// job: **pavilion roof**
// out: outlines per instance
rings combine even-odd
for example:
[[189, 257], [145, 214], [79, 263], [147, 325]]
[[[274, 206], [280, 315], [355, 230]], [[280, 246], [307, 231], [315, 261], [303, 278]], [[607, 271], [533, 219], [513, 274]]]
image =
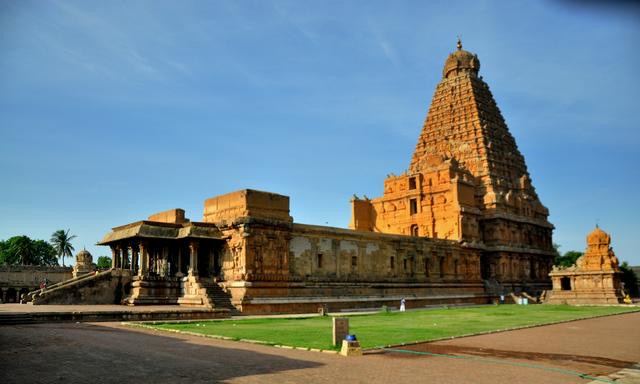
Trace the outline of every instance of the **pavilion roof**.
[[215, 224], [198, 222], [189, 222], [176, 224], [144, 220], [116, 227], [114, 227], [97, 245], [104, 245], [128, 239], [138, 238], [174, 240], [186, 238], [215, 239], [222, 239], [222, 235]]

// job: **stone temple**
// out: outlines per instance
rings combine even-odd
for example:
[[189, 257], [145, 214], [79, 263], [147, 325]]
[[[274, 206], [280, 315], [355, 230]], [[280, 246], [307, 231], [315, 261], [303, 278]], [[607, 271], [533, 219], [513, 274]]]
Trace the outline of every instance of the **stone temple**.
[[[113, 268], [95, 278], [101, 281], [88, 282], [91, 278], [80, 279], [74, 289], [83, 289], [81, 284], [105, 285], [104, 293], [115, 287], [117, 292], [105, 299], [132, 305], [149, 304], [174, 304], [223, 308], [244, 313], [314, 312], [320, 308], [331, 310], [397, 305], [403, 297], [409, 307], [448, 303], [488, 303], [500, 293], [522, 290], [535, 294], [552, 286], [548, 276], [554, 255], [551, 238], [553, 227], [547, 220], [548, 211], [541, 203], [532, 185], [524, 160], [486, 84], [478, 74], [480, 63], [477, 56], [464, 50], [459, 41], [458, 48], [447, 59], [408, 170], [403, 174], [385, 179], [383, 196], [375, 199], [352, 199], [351, 230], [295, 223], [289, 212], [289, 197], [255, 190], [243, 190], [205, 200], [202, 222], [189, 221], [181, 208], [154, 214], [147, 219], [113, 228], [99, 243], [112, 248]], [[53, 303], [63, 299], [54, 292], [38, 295], [33, 304]]]
[[611, 247], [611, 236], [597, 227], [587, 237], [587, 247], [585, 253], [577, 260], [575, 265], [567, 268], [561, 268], [555, 267], [550, 274], [553, 284], [553, 289], [550, 293], [547, 303], [554, 304], [614, 304], [623, 303], [624, 298], [621, 283], [621, 273], [618, 260]]
[[402, 176], [391, 176], [384, 181], [384, 196], [370, 200], [353, 199], [351, 229], [458, 241], [462, 248], [472, 250], [481, 257], [481, 275], [483, 279], [494, 279], [504, 283], [519, 284], [524, 281], [543, 286], [547, 281], [547, 275], [553, 260], [552, 235], [553, 226], [547, 221], [548, 211], [541, 203], [531, 182], [525, 162], [486, 83], [478, 76], [480, 62], [477, 56], [463, 49], [459, 40], [457, 51], [449, 55], [445, 63], [442, 80], [437, 87], [408, 170]]

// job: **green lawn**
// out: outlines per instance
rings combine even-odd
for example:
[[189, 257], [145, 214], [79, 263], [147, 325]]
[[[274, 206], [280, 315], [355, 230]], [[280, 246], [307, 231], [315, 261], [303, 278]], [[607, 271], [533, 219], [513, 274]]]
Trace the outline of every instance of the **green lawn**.
[[[421, 310], [350, 316], [350, 333], [356, 334], [363, 348], [367, 348], [419, 341], [424, 341], [473, 333], [494, 330], [611, 314], [638, 311], [638, 307], [580, 307], [561, 305], [502, 305], [498, 306]], [[242, 339], [259, 340], [271, 344], [323, 349], [331, 349], [332, 322], [330, 317], [310, 317], [308, 318], [280, 318], [202, 321], [186, 323], [157, 323], [152, 326], [159, 329], [170, 329]]]

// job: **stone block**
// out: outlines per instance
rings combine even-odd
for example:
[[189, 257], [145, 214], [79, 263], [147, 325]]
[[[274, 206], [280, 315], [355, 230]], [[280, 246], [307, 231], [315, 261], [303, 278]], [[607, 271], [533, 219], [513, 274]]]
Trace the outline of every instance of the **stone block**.
[[345, 338], [349, 333], [349, 318], [343, 318], [333, 317], [333, 345], [335, 346], [339, 345]]
[[343, 356], [351, 357], [352, 356], [362, 356], [362, 350], [358, 341], [353, 341], [343, 340], [341, 349], [340, 354]]

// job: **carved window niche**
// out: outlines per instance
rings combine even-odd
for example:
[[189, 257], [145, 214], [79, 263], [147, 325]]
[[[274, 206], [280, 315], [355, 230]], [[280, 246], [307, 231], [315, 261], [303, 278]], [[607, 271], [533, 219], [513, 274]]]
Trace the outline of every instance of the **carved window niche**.
[[419, 228], [417, 224], [413, 224], [412, 226], [411, 224], [410, 230], [411, 236], [418, 237], [419, 235]]
[[418, 209], [417, 200], [418, 199], [410, 199], [410, 214], [413, 215], [417, 214]]
[[395, 258], [396, 257], [392, 256], [390, 258], [390, 269], [393, 270], [395, 269]]
[[571, 280], [570, 278], [565, 276], [560, 279], [561, 286], [561, 290], [566, 290], [568, 291], [572, 289], [571, 286]]
[[412, 177], [410, 178], [409, 179], [409, 190], [415, 190], [417, 188], [416, 181], [416, 177]]
[[352, 256], [351, 259], [351, 266], [352, 268], [356, 268], [357, 266], [357, 256]]
[[318, 253], [317, 256], [317, 267], [318, 269], [322, 269], [323, 265], [323, 255], [322, 253]]

